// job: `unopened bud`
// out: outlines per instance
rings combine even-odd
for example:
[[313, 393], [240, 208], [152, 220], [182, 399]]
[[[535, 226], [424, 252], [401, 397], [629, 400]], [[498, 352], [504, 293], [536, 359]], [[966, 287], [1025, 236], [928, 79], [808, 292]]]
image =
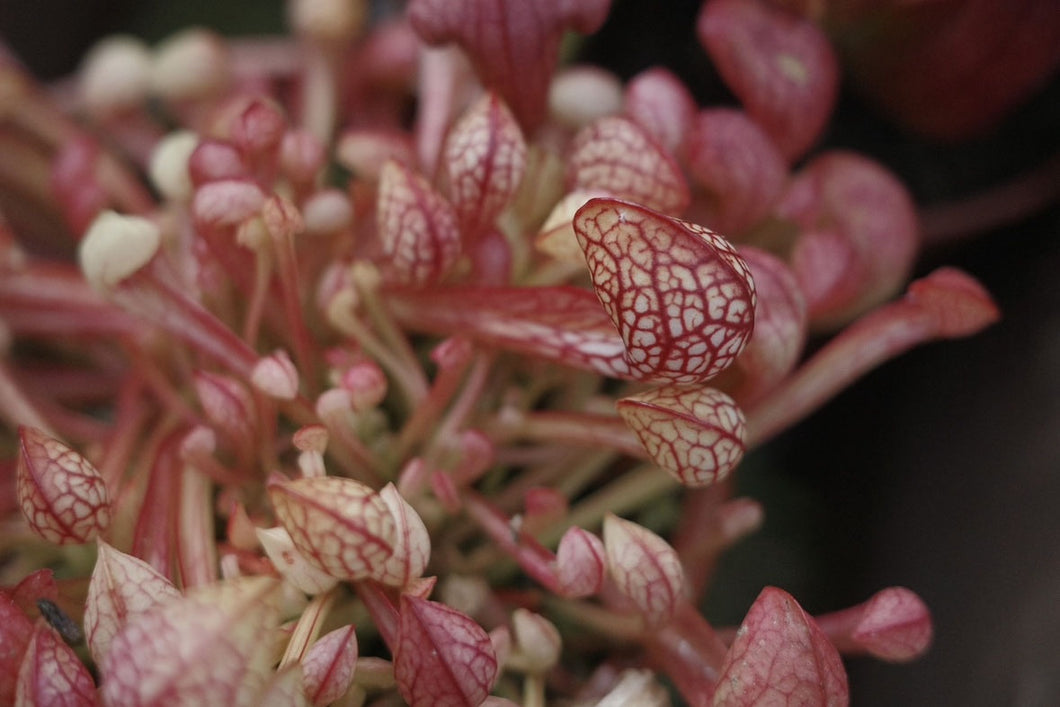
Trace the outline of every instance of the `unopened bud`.
[[144, 266], [157, 252], [161, 244], [161, 232], [158, 226], [146, 218], [122, 215], [108, 210], [99, 214], [89, 227], [79, 247], [79, 261], [86, 279], [93, 288], [102, 293], [106, 293]]
[[354, 213], [353, 206], [346, 194], [336, 189], [326, 189], [316, 193], [307, 199], [303, 206], [303, 215], [306, 231], [311, 234], [319, 234], [324, 235], [336, 233], [347, 228], [352, 224]]
[[103, 40], [91, 49], [82, 63], [80, 71], [80, 88], [86, 106], [92, 114], [105, 115], [122, 111], [142, 104], [148, 93], [151, 78], [152, 62], [150, 51], [142, 41], [130, 36], [113, 36]]
[[578, 129], [601, 117], [617, 113], [622, 109], [623, 94], [622, 83], [615, 75], [596, 67], [583, 66], [570, 68], [559, 72], [553, 80], [549, 92], [549, 108], [552, 115], [558, 122], [570, 128]]
[[228, 85], [230, 79], [229, 58], [220, 37], [204, 29], [190, 29], [179, 33], [166, 40], [158, 47], [152, 74], [152, 86], [159, 94], [170, 100], [182, 100], [202, 98], [217, 94]]
[[531, 673], [544, 673], [553, 667], [558, 660], [561, 646], [560, 634], [554, 625], [543, 616], [521, 608], [515, 610], [512, 616], [512, 625], [518, 649], [520, 667]]
[[164, 137], [156, 146], [150, 159], [149, 172], [152, 183], [165, 198], [183, 202], [190, 198], [193, 187], [189, 170], [189, 161], [199, 143], [198, 135], [190, 131], [176, 131]]
[[261, 212], [261, 207], [265, 205], [265, 193], [253, 182], [234, 179], [226, 179], [222, 181], [211, 182], [200, 187], [195, 191], [195, 198], [192, 202], [191, 209], [196, 221], [210, 227], [236, 226]]
[[355, 364], [349, 367], [342, 376], [341, 383], [342, 387], [350, 392], [350, 401], [354, 411], [361, 412], [374, 408], [385, 399], [388, 388], [388, 382], [385, 374], [376, 362], [366, 360]]
[[298, 373], [293, 363], [285, 351], [278, 350], [271, 355], [259, 360], [251, 372], [251, 381], [257, 389], [276, 399], [283, 400], [292, 400], [298, 394], [299, 380]]

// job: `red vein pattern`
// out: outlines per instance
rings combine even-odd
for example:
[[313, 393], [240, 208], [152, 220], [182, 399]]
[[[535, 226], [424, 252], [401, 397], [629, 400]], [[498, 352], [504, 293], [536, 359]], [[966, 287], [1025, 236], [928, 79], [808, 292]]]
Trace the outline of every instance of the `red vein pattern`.
[[518, 124], [505, 104], [495, 94], [489, 94], [473, 105], [451, 130], [445, 146], [443, 163], [447, 171], [451, 198], [465, 238], [475, 238], [489, 228], [514, 196], [521, 182], [526, 166], [527, 148]]
[[653, 209], [670, 213], [681, 213], [690, 203], [689, 189], [679, 165], [644, 128], [629, 118], [610, 116], [595, 121], [580, 131], [571, 143], [565, 178], [567, 190], [602, 190], [614, 196], [636, 202]]
[[296, 548], [311, 563], [336, 578], [350, 580], [367, 578], [378, 572], [391, 554], [395, 529], [391, 513], [379, 495], [369, 487], [347, 478], [335, 477], [311, 477], [288, 481], [270, 480], [267, 489], [278, 520], [287, 530]]
[[742, 707], [756, 705], [819, 705], [831, 707], [848, 705], [849, 697], [845, 670], [838, 652], [814, 621], [789, 594], [775, 587], [767, 587], [760, 594], [748, 612], [721, 668], [713, 703]]
[[15, 705], [36, 705], [52, 707], [93, 707], [97, 704], [95, 685], [90, 674], [73, 649], [66, 644], [54, 629], [41, 621], [36, 625], [20, 667], [16, 688]]
[[574, 227], [586, 259], [598, 297], [621, 335], [631, 371], [636, 378], [677, 383], [692, 383], [706, 380], [728, 367], [743, 348], [752, 334], [755, 303], [755, 292], [749, 269], [730, 244], [709, 229], [660, 214], [642, 206], [613, 199], [592, 199], [575, 214]]
[[461, 237], [454, 209], [422, 176], [398, 162], [391, 160], [384, 164], [380, 177], [377, 207], [378, 231], [390, 276], [400, 283], [416, 286], [429, 284], [441, 278], [458, 258], [461, 248]]
[[79, 544], [88, 542], [109, 525], [111, 512], [108, 492], [101, 474], [80, 454], [38, 429], [20, 425], [17, 473], [17, 490], [20, 507], [32, 530], [45, 540], [57, 544]]
[[327, 633], [314, 643], [301, 663], [304, 676], [305, 692], [313, 705], [321, 706], [330, 704], [346, 694], [353, 679], [358, 653], [358, 645], [354, 626], [347, 625]]
[[672, 617], [684, 599], [685, 584], [683, 569], [676, 553], [662, 538], [641, 526], [608, 513], [603, 523], [603, 538], [610, 574], [620, 592], [634, 604], [650, 625], [663, 625]]
[[399, 642], [395, 650], [394, 672], [401, 694], [411, 707], [477, 707], [486, 699], [497, 675], [498, 665], [489, 635], [467, 616], [443, 604], [402, 594], [400, 604]]
[[97, 663], [101, 663], [108, 651], [113, 638], [130, 619], [148, 610], [160, 602], [179, 597], [180, 593], [171, 582], [145, 561], [117, 550], [105, 542], [99, 542], [97, 561], [90, 580], [85, 605], [84, 625], [86, 640], [93, 658]]
[[744, 453], [745, 420], [742, 411], [727, 394], [711, 388], [689, 388], [666, 386], [619, 400], [617, 406], [620, 414], [639, 439], [655, 463], [686, 485], [692, 487], [709, 485], [724, 478], [737, 466]]

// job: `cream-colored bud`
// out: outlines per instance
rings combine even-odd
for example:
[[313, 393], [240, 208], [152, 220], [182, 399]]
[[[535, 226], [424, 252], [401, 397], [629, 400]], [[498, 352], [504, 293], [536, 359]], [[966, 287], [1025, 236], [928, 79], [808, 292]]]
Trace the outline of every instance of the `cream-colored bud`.
[[151, 81], [153, 89], [166, 99], [177, 100], [201, 98], [219, 93], [230, 82], [230, 72], [227, 52], [220, 37], [205, 29], [193, 28], [181, 32], [171, 37], [158, 46], [152, 71]]
[[297, 32], [322, 41], [337, 41], [346, 40], [356, 37], [362, 29], [367, 13], [366, 3], [362, 0], [292, 0], [288, 5], [289, 22]]
[[336, 233], [350, 226], [353, 219], [353, 207], [347, 195], [338, 189], [327, 189], [316, 193], [307, 199], [303, 207], [303, 217], [307, 233], [326, 235]]
[[281, 400], [291, 400], [297, 395], [299, 383], [298, 373], [292, 361], [284, 351], [278, 350], [271, 355], [260, 359], [254, 367], [251, 373], [251, 382], [257, 389], [273, 398]]
[[552, 82], [549, 93], [549, 108], [552, 115], [558, 122], [571, 128], [577, 129], [601, 117], [619, 113], [622, 107], [623, 91], [621, 82], [615, 75], [595, 67], [572, 67], [559, 73]]
[[106, 293], [141, 268], [155, 255], [161, 244], [161, 231], [155, 223], [143, 217], [124, 215], [108, 210], [100, 213], [89, 227], [79, 247], [79, 262], [86, 279], [93, 288], [100, 292]]
[[188, 168], [189, 160], [199, 142], [198, 135], [190, 131], [175, 131], [165, 136], [156, 146], [151, 156], [149, 168], [149, 173], [152, 183], [165, 198], [177, 201], [187, 201], [191, 196], [193, 187]]
[[105, 115], [126, 110], [141, 104], [145, 99], [150, 88], [152, 61], [150, 50], [142, 41], [132, 36], [118, 35], [104, 39], [93, 47], [86, 56], [80, 68], [80, 90], [88, 110], [95, 115]]

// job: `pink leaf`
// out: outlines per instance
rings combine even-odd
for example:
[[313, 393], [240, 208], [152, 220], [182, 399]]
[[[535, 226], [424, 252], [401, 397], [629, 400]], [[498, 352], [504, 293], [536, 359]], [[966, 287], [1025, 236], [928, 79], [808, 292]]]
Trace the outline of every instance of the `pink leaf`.
[[130, 620], [115, 637], [100, 667], [103, 678], [102, 695], [107, 704], [129, 707], [174, 707], [191, 704], [227, 705], [233, 707], [250, 707], [257, 704], [257, 697], [266, 686], [274, 664], [271, 633], [279, 623], [279, 581], [265, 577], [252, 577], [198, 588], [188, 595], [158, 604]]
[[676, 553], [662, 538], [641, 526], [609, 513], [605, 518], [603, 528], [603, 537], [610, 574], [620, 592], [632, 602], [650, 625], [658, 626], [666, 623], [685, 599], [684, 572]]
[[1000, 312], [987, 291], [975, 280], [959, 270], [952, 268], [941, 268], [910, 284], [905, 299], [933, 316], [938, 337], [955, 338], [972, 335], [998, 320]]
[[798, 362], [807, 336], [807, 310], [805, 300], [792, 271], [784, 262], [767, 252], [750, 247], [740, 248], [740, 253], [750, 268], [756, 286], [757, 304], [755, 314], [755, 329], [747, 346], [737, 359], [735, 366], [743, 375], [738, 387], [733, 393], [733, 397], [742, 404], [760, 397], [784, 378]]
[[697, 22], [697, 35], [709, 53], [723, 79], [737, 96], [753, 119], [765, 129], [787, 160], [793, 161], [805, 153], [821, 133], [833, 109], [838, 89], [838, 65], [830, 44], [822, 30], [808, 20], [761, 0], [711, 0], [705, 3]]
[[602, 586], [606, 568], [605, 559], [606, 555], [603, 543], [597, 536], [577, 526], [573, 526], [565, 532], [560, 541], [556, 556], [556, 574], [563, 591], [564, 596], [572, 598], [590, 596], [598, 592]]
[[38, 621], [21, 662], [19, 670], [14, 705], [45, 705], [57, 707], [92, 707], [97, 704], [95, 684], [87, 669], [74, 652], [62, 639], [57, 632], [42, 621]]
[[582, 33], [595, 32], [603, 22], [610, 7], [610, 0], [586, 0], [579, 2], [564, 0], [540, 0], [530, 3], [519, 0], [467, 0], [457, 3], [446, 0], [412, 0], [408, 7], [408, 18], [416, 32], [430, 45], [457, 42], [468, 55], [484, 85], [500, 94], [526, 130], [534, 130], [545, 118], [549, 83], [555, 68], [561, 39], [567, 28]]
[[312, 564], [339, 579], [363, 579], [379, 571], [392, 552], [395, 531], [394, 520], [387, 506], [377, 493], [367, 486], [347, 478], [333, 477], [312, 477], [288, 481], [277, 479], [270, 480], [267, 487], [277, 518], [289, 533], [295, 546]]
[[527, 148], [518, 125], [505, 104], [493, 94], [488, 94], [474, 104], [453, 127], [445, 144], [443, 164], [447, 172], [451, 197], [465, 237], [474, 239], [493, 225], [500, 213], [514, 197], [525, 171]]
[[816, 624], [788, 593], [773, 587], [767, 587], [761, 593], [745, 617], [721, 669], [714, 698], [714, 705], [846, 705], [849, 700], [846, 674], [839, 654]]
[[421, 577], [429, 561], [431, 549], [430, 536], [421, 518], [399, 493], [393, 484], [388, 484], [380, 491], [379, 496], [388, 509], [393, 520], [394, 526], [392, 553], [373, 576], [376, 580], [388, 585], [403, 588], [412, 581]]
[[443, 604], [401, 595], [399, 641], [395, 651], [394, 670], [400, 693], [411, 707], [477, 707], [486, 699], [497, 675], [498, 666], [489, 636], [485, 631], [467, 616]]
[[17, 473], [17, 488], [20, 507], [32, 530], [46, 541], [58, 544], [79, 544], [89, 542], [109, 526], [111, 513], [109, 495], [104, 480], [98, 471], [80, 454], [36, 428], [20, 425]]
[[614, 377], [630, 378], [634, 376], [625, 360], [622, 340], [596, 296], [587, 289], [560, 287], [446, 287], [423, 292], [393, 290], [388, 292], [387, 303], [395, 317], [406, 327], [419, 331], [442, 335], [459, 334], [483, 343], [559, 362], [566, 365]]
[[330, 632], [315, 642], [302, 661], [305, 691], [313, 705], [323, 706], [336, 701], [346, 693], [352, 683], [358, 655], [358, 645], [353, 625], [348, 625]]
[[14, 704], [16, 685], [18, 679], [19, 667], [34, 630], [34, 625], [19, 608], [11, 598], [0, 591], [0, 704]]
[[378, 231], [391, 276], [398, 282], [416, 286], [428, 284], [437, 281], [450, 269], [460, 254], [461, 238], [453, 208], [423, 177], [396, 161], [388, 161], [383, 167], [380, 177], [377, 211]]
[[678, 164], [645, 129], [629, 118], [610, 116], [597, 120], [579, 132], [571, 143], [565, 178], [567, 190], [602, 190], [614, 196], [642, 204], [647, 207], [668, 213], [681, 213], [690, 203], [688, 187]]
[[727, 241], [708, 229], [664, 215], [641, 206], [612, 199], [592, 199], [578, 211], [573, 222], [599, 299], [622, 336], [630, 369], [638, 378], [686, 384], [706, 380], [729, 366], [751, 337], [755, 303], [754, 285], [746, 265]]
[[850, 152], [830, 152], [815, 157], [792, 181], [777, 208], [777, 215], [795, 222], [802, 230], [792, 252], [791, 262], [808, 302], [811, 319], [817, 326], [831, 326], [845, 321], [892, 296], [909, 277], [918, 246], [917, 219], [912, 198], [898, 179], [873, 161]]
[[787, 179], [787, 167], [781, 154], [761, 129], [742, 112], [732, 109], [719, 108], [701, 111], [695, 119], [687, 137], [686, 157], [689, 171], [694, 181], [705, 193], [703, 222], [720, 232], [733, 236], [746, 232], [769, 215], [782, 192]]
[[916, 593], [903, 587], [892, 587], [878, 592], [865, 605], [863, 615], [850, 637], [870, 654], [883, 660], [901, 662], [912, 660], [924, 654], [932, 641], [933, 629], [930, 611]]
[[696, 111], [696, 103], [688, 89], [675, 74], [664, 68], [656, 67], [637, 74], [627, 84], [624, 99], [624, 113], [643, 128], [672, 155], [680, 154]]
[[666, 386], [618, 400], [618, 411], [637, 436], [655, 463], [689, 487], [708, 485], [725, 478], [738, 464], [744, 453], [745, 420], [742, 411], [727, 394], [711, 388], [684, 388], [676, 386]]
[[99, 542], [97, 560], [89, 584], [86, 601], [84, 621], [85, 635], [92, 657], [97, 663], [101, 663], [108, 652], [113, 637], [120, 631], [127, 621], [160, 603], [181, 596], [172, 583], [144, 561], [119, 551], [104, 542]]

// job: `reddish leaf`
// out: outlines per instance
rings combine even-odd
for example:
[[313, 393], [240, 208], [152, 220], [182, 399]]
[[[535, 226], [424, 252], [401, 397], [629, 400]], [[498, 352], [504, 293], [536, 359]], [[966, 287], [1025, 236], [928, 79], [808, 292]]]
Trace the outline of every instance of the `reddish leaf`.
[[685, 601], [684, 572], [676, 553], [663, 539], [640, 525], [609, 514], [604, 518], [603, 537], [610, 575], [619, 591], [633, 603], [648, 623], [656, 626], [664, 624], [672, 617], [681, 603]]
[[954, 338], [972, 335], [998, 320], [1000, 312], [987, 291], [975, 280], [959, 270], [952, 268], [941, 268], [910, 284], [905, 299], [933, 316], [938, 337]]
[[552, 360], [570, 366], [614, 377], [635, 378], [625, 360], [622, 340], [596, 296], [586, 289], [562, 287], [448, 287], [422, 292], [395, 290], [388, 292], [387, 303], [395, 317], [405, 326], [415, 330], [442, 335], [459, 334], [486, 344]]
[[377, 209], [378, 231], [391, 276], [398, 282], [416, 286], [429, 284], [438, 280], [449, 270], [460, 254], [461, 238], [453, 208], [423, 177], [396, 161], [388, 161], [383, 167], [380, 177]]
[[339, 579], [362, 579], [378, 573], [392, 552], [395, 531], [394, 520], [387, 506], [377, 493], [370, 488], [351, 479], [335, 477], [311, 477], [290, 481], [271, 479], [266, 487], [278, 519], [290, 535], [295, 546], [313, 565]]
[[549, 83], [556, 65], [560, 41], [568, 28], [581, 33], [594, 32], [603, 22], [610, 8], [610, 0], [586, 0], [579, 2], [564, 0], [540, 0], [530, 3], [519, 0], [467, 0], [457, 3], [446, 0], [412, 0], [408, 7], [408, 19], [416, 31], [428, 44], [437, 45], [455, 41], [465, 50], [486, 87], [500, 94], [526, 130], [534, 130], [545, 118]]
[[577, 134], [570, 147], [565, 177], [567, 190], [601, 190], [617, 197], [630, 200], [660, 211], [677, 214], [684, 210], [690, 202], [688, 187], [678, 164], [645, 129], [629, 118], [610, 116], [595, 121]]
[[755, 303], [754, 285], [747, 266], [728, 242], [708, 229], [655, 212], [644, 207], [612, 199], [593, 199], [578, 211], [573, 222], [599, 299], [622, 336], [630, 369], [639, 378], [686, 384], [706, 380], [729, 366], [751, 337]]
[[788, 593], [773, 587], [767, 587], [761, 593], [745, 617], [721, 669], [714, 698], [714, 705], [821, 705], [836, 706], [849, 704], [849, 697], [846, 674], [839, 654], [816, 624]]
[[812, 22], [761, 0], [711, 0], [705, 3], [697, 22], [697, 33], [726, 83], [738, 97], [752, 118], [762, 126], [790, 162], [806, 152], [821, 133], [833, 109], [838, 89], [838, 66], [829, 41], [822, 31]]
[[128, 621], [125, 626], [114, 638], [101, 666], [103, 699], [108, 704], [129, 707], [174, 707], [191, 704], [225, 705], [232, 707], [252, 707], [271, 676], [274, 658], [271, 632], [278, 626], [280, 582], [266, 577], [252, 577], [199, 588], [188, 595], [158, 604]]
[[319, 706], [327, 705], [337, 700], [345, 694], [352, 682], [358, 654], [358, 645], [353, 625], [348, 625], [332, 631], [315, 642], [302, 661], [305, 691], [312, 704]]
[[0, 591], [0, 704], [13, 704], [18, 676], [19, 667], [34, 630], [33, 624], [6, 593]]
[[792, 181], [777, 208], [777, 215], [793, 221], [802, 229], [791, 256], [792, 265], [808, 303], [811, 321], [818, 326], [831, 326], [845, 321], [892, 296], [909, 277], [918, 246], [917, 219], [912, 198], [898, 179], [878, 164], [855, 153], [831, 152], [817, 156]]
[[97, 704], [95, 684], [87, 669], [74, 652], [51, 627], [39, 620], [35, 627], [19, 668], [14, 705], [45, 705], [57, 707], [92, 707]]
[[750, 269], [756, 286], [757, 304], [755, 314], [755, 329], [747, 346], [737, 359], [736, 366], [744, 376], [732, 396], [742, 404], [755, 400], [780, 382], [795, 366], [802, 352], [807, 333], [807, 310], [805, 300], [792, 271], [784, 262], [764, 251], [749, 247], [739, 249]]
[[521, 182], [526, 166], [527, 148], [520, 129], [507, 107], [495, 94], [488, 94], [472, 106], [452, 128], [445, 145], [443, 164], [447, 173], [451, 197], [465, 237], [475, 238], [492, 226], [501, 212], [513, 198]]
[[688, 89], [675, 74], [664, 68], [656, 67], [637, 74], [627, 84], [624, 99], [624, 112], [645, 130], [672, 155], [680, 154], [696, 111], [696, 103]]
[[618, 410], [655, 462], [685, 485], [691, 487], [708, 485], [725, 478], [737, 465], [742, 458], [744, 450], [745, 422], [742, 411], [728, 395], [715, 389], [666, 386], [618, 400]]
[[121, 552], [103, 542], [99, 542], [97, 560], [89, 584], [86, 600], [84, 622], [86, 640], [92, 656], [97, 663], [101, 663], [108, 652], [113, 637], [120, 631], [127, 621], [160, 603], [181, 596], [172, 583], [144, 561]]
[[77, 544], [89, 542], [109, 525], [111, 512], [109, 496], [103, 479], [99, 472], [80, 454], [35, 427], [19, 426], [19, 451], [17, 471], [17, 486], [20, 507], [32, 530], [47, 541], [57, 544]]
[[783, 190], [787, 179], [787, 166], [778, 150], [760, 128], [741, 111], [720, 108], [701, 111], [695, 119], [687, 138], [686, 158], [691, 177], [705, 192], [703, 223], [729, 236], [744, 233], [768, 216]]
[[887, 661], [900, 662], [912, 660], [924, 654], [932, 641], [933, 629], [930, 611], [916, 593], [903, 587], [892, 587], [878, 592], [865, 604], [863, 616], [851, 635], [852, 639], [871, 655]]
[[566, 597], [577, 597], [590, 596], [599, 591], [602, 585], [606, 568], [605, 561], [605, 549], [601, 540], [595, 535], [577, 526], [573, 526], [565, 532], [558, 546], [556, 556], [556, 574]]
[[42, 599], [54, 602], [58, 601], [58, 586], [55, 579], [53, 569], [41, 569], [31, 573], [22, 579], [10, 592], [11, 599], [28, 615], [33, 615], [37, 608], [37, 602]]
[[401, 595], [399, 639], [395, 650], [394, 671], [400, 693], [411, 707], [477, 707], [486, 699], [497, 675], [498, 665], [489, 635], [467, 616], [443, 604]]

